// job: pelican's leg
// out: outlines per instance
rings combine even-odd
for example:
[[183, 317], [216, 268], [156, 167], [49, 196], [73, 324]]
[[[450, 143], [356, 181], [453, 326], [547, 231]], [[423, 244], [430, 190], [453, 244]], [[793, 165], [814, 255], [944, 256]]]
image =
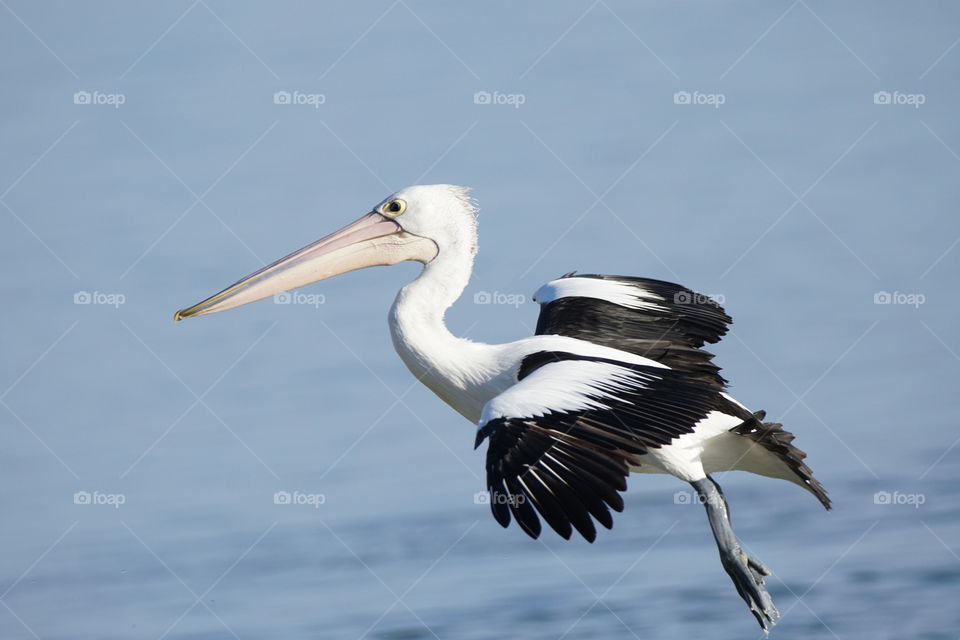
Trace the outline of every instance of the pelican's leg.
[[710, 524], [717, 544], [722, 565], [733, 581], [738, 592], [756, 618], [763, 630], [767, 632], [770, 625], [775, 624], [779, 614], [768, 592], [764, 586], [764, 577], [771, 573], [764, 565], [744, 552], [732, 529], [728, 507], [720, 487], [709, 475], [703, 479], [691, 482], [705, 506]]

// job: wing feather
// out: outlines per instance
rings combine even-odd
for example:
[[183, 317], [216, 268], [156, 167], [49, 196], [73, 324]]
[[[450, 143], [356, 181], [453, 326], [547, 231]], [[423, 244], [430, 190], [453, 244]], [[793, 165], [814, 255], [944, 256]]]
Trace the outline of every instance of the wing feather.
[[[613, 523], [611, 511], [622, 511], [624, 504], [619, 492], [626, 490], [626, 477], [638, 456], [689, 431], [712, 410], [721, 387], [718, 383], [689, 378], [684, 372], [562, 352], [538, 352], [524, 360], [522, 380], [487, 403], [477, 437], [477, 446], [488, 439], [486, 470], [491, 507], [495, 519], [505, 528], [513, 517], [527, 534], [535, 538], [541, 533], [540, 517], [563, 538], [569, 538], [575, 530], [589, 541], [594, 541], [597, 532], [594, 520], [609, 529]], [[560, 405], [560, 409], [542, 405], [545, 397]]]
[[719, 367], [712, 363], [713, 355], [701, 348], [706, 343], [716, 343], [725, 334], [732, 319], [714, 299], [677, 284], [653, 279], [595, 274], [576, 275], [571, 273], [544, 285], [533, 297], [541, 306], [536, 332], [540, 335], [564, 335], [623, 350], [652, 359], [676, 370], [723, 384]]

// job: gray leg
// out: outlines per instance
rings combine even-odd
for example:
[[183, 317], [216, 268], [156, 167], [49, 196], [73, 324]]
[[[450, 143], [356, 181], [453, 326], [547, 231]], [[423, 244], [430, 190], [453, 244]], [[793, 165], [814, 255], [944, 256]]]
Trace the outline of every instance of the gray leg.
[[764, 577], [771, 573], [764, 565], [744, 552], [732, 529], [727, 503], [718, 484], [708, 475], [706, 478], [691, 483], [704, 503], [723, 567], [731, 578], [740, 596], [746, 603], [763, 630], [767, 632], [779, 617], [779, 613], [773, 604], [772, 599], [764, 586]]

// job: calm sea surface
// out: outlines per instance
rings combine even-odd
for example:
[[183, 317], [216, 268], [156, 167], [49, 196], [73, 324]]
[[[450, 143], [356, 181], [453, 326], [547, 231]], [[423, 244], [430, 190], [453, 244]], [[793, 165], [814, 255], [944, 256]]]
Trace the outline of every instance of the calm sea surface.
[[299, 2], [247, 5], [219, 1], [107, 4], [7, 0], [0, 11], [0, 66], [3, 76], [0, 170], [0, 502], [0, 638], [144, 638], [758, 638], [762, 635], [720, 565], [702, 508], [688, 503], [689, 487], [672, 478], [632, 477], [625, 511], [594, 545], [501, 529], [474, 496], [483, 489], [484, 451], [473, 451], [474, 428], [413, 380], [391, 349], [385, 317], [396, 290], [419, 273], [415, 264], [355, 273], [302, 290], [286, 304], [264, 303], [176, 325], [170, 316], [265, 263], [352, 220], [395, 189], [418, 181], [471, 184], [481, 205], [481, 248], [473, 281], [447, 318], [453, 331], [492, 343], [530, 335], [538, 312], [529, 297], [541, 283], [573, 269], [672, 279], [723, 299], [736, 324], [715, 351], [737, 398], [787, 425], [835, 502], [831, 513], [788, 483], [735, 473], [720, 476], [741, 541], [774, 571], [769, 588], [783, 616], [772, 638], [957, 638], [960, 633], [960, 431], [957, 423], [960, 128], [957, 123], [960, 17], [955, 3], [581, 3]]

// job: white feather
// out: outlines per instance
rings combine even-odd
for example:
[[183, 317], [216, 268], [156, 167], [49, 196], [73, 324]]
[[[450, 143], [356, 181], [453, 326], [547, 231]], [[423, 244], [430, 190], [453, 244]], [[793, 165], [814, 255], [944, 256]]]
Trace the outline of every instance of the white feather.
[[602, 362], [567, 360], [546, 365], [491, 400], [484, 409], [479, 422], [480, 426], [500, 417], [535, 418], [551, 413], [563, 413], [594, 409], [600, 410], [609, 408], [604, 399], [618, 399], [618, 392], [645, 387], [654, 376], [637, 373], [621, 366]]
[[635, 285], [611, 280], [592, 278], [569, 277], [555, 280], [541, 286], [534, 295], [534, 301], [544, 305], [561, 298], [570, 297], [584, 297], [604, 300], [625, 307], [633, 309], [645, 309], [666, 311], [668, 309], [655, 302], [665, 300], [660, 296]]
[[687, 481], [692, 481], [704, 478], [706, 474], [702, 461], [705, 452], [714, 446], [714, 441], [742, 422], [740, 418], [716, 411], [712, 411], [695, 425], [691, 433], [684, 434], [675, 439], [671, 443], [658, 448], [651, 449], [640, 458], [641, 465], [632, 471], [651, 473], [668, 473]]

